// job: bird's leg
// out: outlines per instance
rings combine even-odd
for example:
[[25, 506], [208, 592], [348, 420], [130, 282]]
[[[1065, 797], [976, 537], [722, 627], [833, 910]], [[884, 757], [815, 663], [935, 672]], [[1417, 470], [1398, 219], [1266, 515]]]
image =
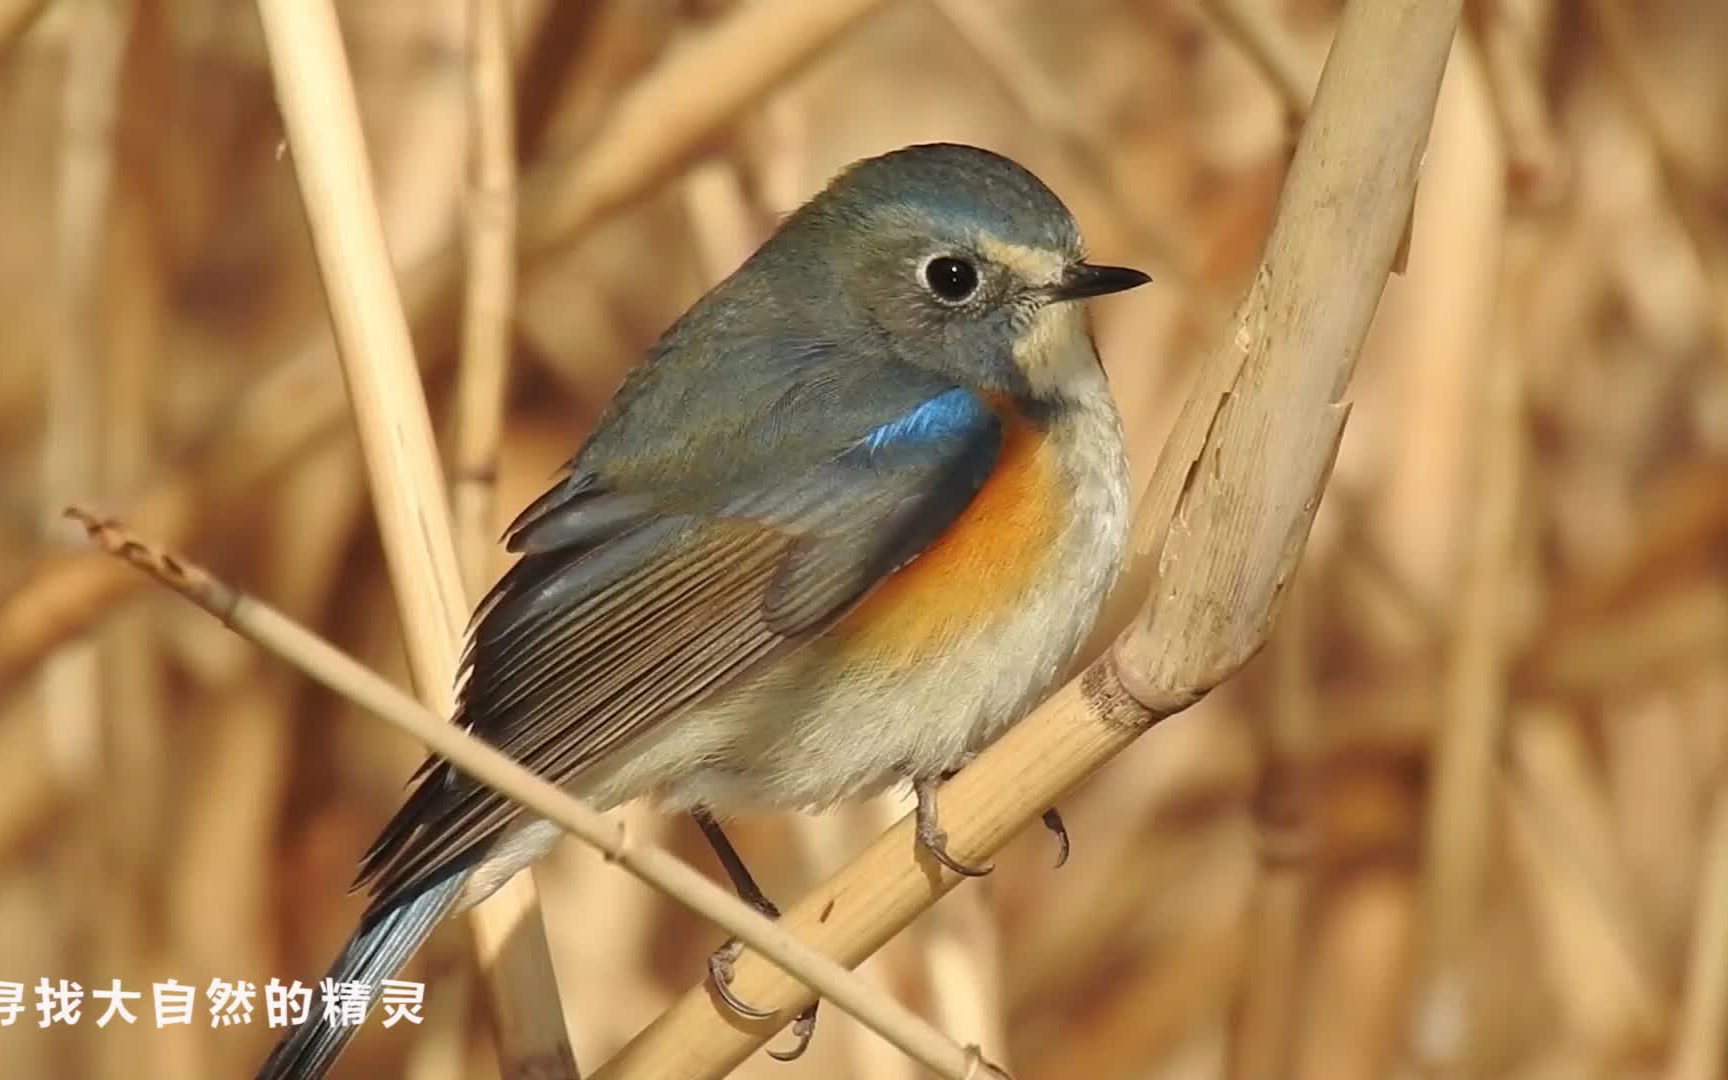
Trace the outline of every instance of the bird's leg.
[[914, 778], [913, 787], [917, 799], [916, 834], [919, 844], [939, 863], [955, 873], [967, 877], [981, 877], [991, 872], [993, 866], [974, 867], [958, 862], [947, 852], [947, 833], [939, 826], [936, 802], [936, 781], [929, 778]]
[[[713, 850], [740, 898], [762, 914], [772, 919], [780, 918], [780, 911], [761, 889], [716, 820], [705, 810], [693, 810], [693, 817]], [[718, 995], [727, 1006], [748, 1019], [769, 1019], [774, 1013], [759, 1010], [742, 1002], [730, 989], [734, 965], [743, 948], [737, 938], [730, 938], [709, 956], [708, 969]], [[819, 1002], [814, 1002], [794, 1018], [792, 1030], [796, 1043], [789, 1051], [767, 1051], [776, 1060], [788, 1062], [796, 1059], [804, 1053], [813, 1037]]]
[[[1056, 808], [1052, 807], [1044, 812], [1041, 819], [1046, 828], [1054, 834], [1059, 845], [1059, 852], [1055, 865], [1058, 869], [1065, 865], [1071, 851], [1070, 840], [1064, 822]], [[924, 797], [920, 793], [920, 839], [923, 839], [923, 829], [925, 821], [924, 808]], [[941, 777], [944, 782], [953, 778], [960, 769], [945, 770]], [[965, 873], [950, 865], [942, 855], [937, 855], [938, 859], [958, 872]], [[932, 803], [929, 816], [934, 817], [933, 793], [931, 793]]]

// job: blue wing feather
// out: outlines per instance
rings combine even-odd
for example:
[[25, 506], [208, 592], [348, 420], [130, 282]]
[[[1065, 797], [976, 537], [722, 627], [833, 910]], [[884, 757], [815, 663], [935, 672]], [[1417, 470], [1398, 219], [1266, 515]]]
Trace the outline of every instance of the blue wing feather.
[[894, 446], [929, 446], [948, 440], [962, 438], [995, 420], [994, 415], [986, 404], [970, 391], [957, 387], [942, 392], [918, 405], [903, 415], [870, 431], [863, 440], [864, 447], [872, 453]]

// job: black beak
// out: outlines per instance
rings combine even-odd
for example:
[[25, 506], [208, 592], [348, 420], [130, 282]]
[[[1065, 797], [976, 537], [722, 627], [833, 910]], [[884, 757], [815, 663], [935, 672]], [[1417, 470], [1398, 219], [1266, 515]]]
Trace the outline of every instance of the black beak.
[[1151, 281], [1150, 276], [1142, 271], [1130, 268], [1079, 263], [1070, 266], [1064, 273], [1062, 279], [1050, 288], [1049, 295], [1055, 301], [1069, 301], [1115, 293], [1135, 288]]

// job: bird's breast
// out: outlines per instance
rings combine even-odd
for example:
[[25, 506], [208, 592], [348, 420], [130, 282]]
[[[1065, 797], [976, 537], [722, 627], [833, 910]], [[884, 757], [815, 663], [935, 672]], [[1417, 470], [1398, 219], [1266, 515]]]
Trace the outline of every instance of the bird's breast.
[[885, 580], [831, 630], [829, 640], [852, 661], [893, 668], [917, 664], [1018, 609], [1049, 572], [1068, 510], [1061, 470], [1046, 430], [1007, 406], [997, 406], [1004, 423], [1004, 441], [994, 469], [962, 514], [917, 557]]

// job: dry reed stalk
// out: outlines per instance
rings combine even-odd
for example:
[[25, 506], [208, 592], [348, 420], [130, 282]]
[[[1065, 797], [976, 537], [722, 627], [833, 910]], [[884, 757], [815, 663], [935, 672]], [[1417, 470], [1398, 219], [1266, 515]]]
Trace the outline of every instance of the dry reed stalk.
[[48, 5], [48, 0], [0, 0], [0, 58], [4, 58], [10, 49], [29, 28]]
[[[520, 238], [530, 260], [566, 244], [607, 210], [628, 202], [658, 183], [743, 110], [755, 104], [882, 0], [848, 0], [822, 5], [776, 0], [747, 6], [690, 40], [632, 88], [573, 162], [541, 165], [523, 187], [555, 188], [571, 196], [554, 212], [521, 222]], [[278, 364], [226, 410], [183, 466], [159, 480], [124, 510], [135, 525], [173, 545], [186, 542], [200, 507], [228, 505], [292, 461], [307, 444], [340, 429], [347, 402], [330, 380], [331, 346], [320, 327], [310, 345]], [[108, 560], [84, 553], [48, 556], [15, 591], [0, 599], [0, 687], [5, 685], [139, 587], [139, 578]], [[401, 288], [409, 310], [429, 337], [444, 338], [442, 323], [453, 311], [459, 265], [454, 250], [445, 250], [405, 270]], [[445, 350], [429, 349], [421, 357], [428, 376], [447, 359]]]
[[[578, 973], [583, 980], [572, 987], [571, 1026], [582, 1047], [601, 1060], [626, 1042], [646, 1017], [662, 1009], [671, 995], [656, 976], [652, 961], [665, 935], [663, 907], [651, 890], [631, 875], [611, 872], [604, 854], [576, 844], [557, 847], [536, 869], [547, 910], [555, 914], [548, 929], [558, 970]], [[611, 812], [636, 843], [665, 846], [674, 820], [642, 801]], [[899, 1051], [871, 1036], [871, 1041], [897, 1060], [906, 1060]]]
[[[333, 4], [314, 0], [259, 0], [258, 6], [279, 105], [327, 297], [344, 378], [355, 418], [414, 683], [420, 696], [441, 716], [451, 714], [459, 645], [469, 611], [456, 558], [443, 478], [408, 327], [377, 208], [353, 87]], [[469, 916], [497, 1035], [500, 1070], [505, 1078], [578, 1075], [530, 875], [520, 874]]]
[[1510, 860], [1533, 911], [1532, 923], [1549, 986], [1558, 999], [1567, 1034], [1596, 1052], [1610, 1057], [1652, 1048], [1666, 1020], [1659, 984], [1641, 962], [1625, 932], [1624, 914], [1604, 904], [1580, 862], [1571, 856], [1572, 844], [1550, 810], [1567, 798], [1548, 787], [1550, 777], [1519, 762], [1500, 785], [1499, 798], [1505, 806]]
[[[161, 942], [151, 916], [162, 893], [157, 876], [168, 858], [174, 797], [173, 770], [164, 765], [177, 759], [172, 720], [172, 684], [153, 609], [141, 606], [116, 614], [101, 630], [104, 729], [100, 809], [104, 871], [89, 894], [98, 909], [100, 976], [143, 982]], [[152, 204], [134, 184], [117, 183], [105, 295], [102, 474], [107, 494], [137, 490], [154, 460], [155, 390], [163, 378], [163, 345], [169, 309], [162, 253], [151, 228]], [[173, 1063], [149, 1030], [128, 1027], [90, 1046], [92, 1076], [165, 1075]], [[121, 148], [163, 135], [150, 127], [165, 113], [143, 79], [127, 78], [121, 93], [127, 104]], [[160, 44], [149, 30], [149, 12], [140, 10], [132, 36], [134, 57]], [[122, 148], [123, 176], [138, 166]]]
[[[174, 771], [155, 766], [183, 792], [163, 903], [170, 957], [198, 979], [269, 970], [276, 955], [271, 929], [283, 925], [291, 913], [275, 857], [288, 806], [294, 759], [294, 709], [299, 698], [293, 673], [263, 662], [250, 649], [246, 661], [200, 698], [200, 750]], [[271, 536], [255, 574], [281, 609], [301, 619], [326, 609], [339, 584], [345, 561], [367, 505], [358, 447], [348, 440], [331, 440], [306, 457], [265, 506], [253, 500]], [[224, 1038], [207, 1049], [222, 1074], [241, 1074], [256, 1065], [257, 1046]]]
[[1723, 1076], [1728, 1045], [1728, 789], [1718, 784], [1706, 839], [1704, 868], [1697, 897], [1685, 991], [1666, 1080], [1712, 1080]]
[[[103, 268], [107, 251], [114, 178], [119, 75], [130, 10], [103, 0], [80, 0], [73, 9], [74, 27], [67, 37], [70, 59], [63, 88], [56, 230], [56, 355], [49, 366], [47, 420], [42, 458], [43, 526], [51, 534], [61, 526], [54, 504], [101, 493], [103, 454]], [[40, 682], [51, 763], [63, 783], [77, 790], [94, 775], [101, 744], [101, 662], [97, 641], [82, 641], [60, 650], [43, 668]]]
[[1524, 309], [1521, 300], [1535, 254], [1527, 224], [1511, 223], [1502, 237], [1493, 346], [1484, 341], [1476, 373], [1474, 491], [1471, 522], [1466, 533], [1456, 616], [1443, 678], [1444, 703], [1438, 727], [1423, 849], [1424, 928], [1423, 995], [1415, 1025], [1420, 1058], [1441, 1068], [1460, 1059], [1464, 1048], [1450, 1044], [1455, 1026], [1443, 1019], [1459, 1013], [1466, 988], [1457, 966], [1475, 932], [1491, 849], [1496, 753], [1505, 721], [1513, 656], [1507, 583], [1518, 576], [1517, 547], [1527, 459], [1524, 430], [1522, 358], [1516, 344]]
[[612, 106], [601, 127], [581, 149], [576, 167], [542, 174], [525, 209], [522, 243], [526, 258], [533, 262], [566, 244], [574, 233], [670, 175], [720, 127], [790, 77], [852, 27], [882, 6], [882, 0], [833, 0], [815, 5], [801, 0], [761, 0], [738, 8], [700, 35], [695, 35]]
[[1525, 807], [1538, 816], [1545, 835], [1559, 847], [1550, 855], [1566, 861], [1570, 873], [1591, 896], [1626, 954], [1651, 987], [1661, 984], [1662, 963], [1650, 920], [1642, 918], [1631, 867], [1636, 865], [1618, 842], [1613, 812], [1578, 717], [1559, 707], [1528, 703], [1519, 707], [1510, 736], [1510, 759], [1519, 779]]
[[640, 841], [615, 820], [593, 810], [492, 747], [453, 725], [279, 611], [219, 580], [200, 567], [140, 541], [116, 523], [72, 507], [65, 513], [81, 524], [99, 547], [198, 604], [243, 636], [282, 659], [333, 692], [409, 734], [469, 776], [508, 795], [526, 809], [559, 825], [624, 868], [764, 953], [929, 1068], [950, 1080], [974, 1080], [985, 1068], [975, 1049], [962, 1049], [888, 997], [876, 991], [665, 850]]
[[516, 178], [510, 12], [504, 0], [468, 0], [469, 175], [464, 234], [467, 261], [461, 355], [456, 384], [456, 416], [452, 503], [457, 532], [458, 557], [468, 595], [478, 595], [490, 585], [496, 549], [493, 525], [498, 450], [506, 401], [515, 292]]
[[[1052, 135], [1080, 166], [1072, 171], [1075, 182], [1089, 189], [1089, 199], [1113, 207], [1126, 226], [1131, 244], [1148, 260], [1153, 276], [1165, 286], [1180, 288], [1199, 323], [1209, 327], [1222, 325], [1230, 314], [1225, 304], [1205, 283], [1198, 256], [1171, 236], [1171, 230], [1152, 219], [1143, 200], [1134, 197], [1135, 184], [1112, 151], [1113, 135], [1096, 120], [1095, 111], [1084, 106], [1044, 70], [1036, 55], [1018, 40], [997, 6], [970, 0], [934, 0], [933, 6], [1038, 129]], [[1145, 583], [1137, 582], [1131, 590], [1132, 601], [1138, 604]]]
[[1318, 695], [1311, 668], [1313, 588], [1300, 572], [1293, 584], [1283, 617], [1270, 643], [1272, 699], [1265, 722], [1260, 726], [1261, 772], [1254, 800], [1259, 836], [1259, 875], [1252, 907], [1254, 924], [1246, 978], [1239, 992], [1230, 1047], [1228, 1075], [1235, 1080], [1276, 1080], [1283, 1076], [1294, 1041], [1305, 928], [1311, 900], [1317, 839], [1312, 803], [1318, 740]]
[[[1225, 796], [1212, 812], [1197, 812], [1179, 823], [1162, 799], [1146, 813], [1122, 819], [1134, 825], [1116, 837], [1096, 828], [1087, 828], [1088, 845], [1103, 848], [1091, 861], [1095, 867], [1084, 878], [1085, 861], [1065, 869], [1059, 888], [1066, 894], [1085, 898], [1085, 902], [1044, 913], [1019, 930], [1009, 955], [1006, 1014], [1012, 1031], [1077, 999], [1084, 1000], [1098, 972], [1120, 962], [1126, 943], [1152, 932], [1167, 934], [1164, 905], [1174, 903], [1175, 886], [1206, 875], [1209, 860], [1250, 845], [1247, 817], [1232, 811], [1243, 799]], [[1081, 821], [1070, 820], [1077, 832]]]
[[1688, 931], [1699, 890], [1716, 779], [1697, 753], [1680, 687], [1728, 655], [1721, 651], [1653, 673], [1643, 686], [1614, 692], [1600, 700], [1593, 742], [1599, 762], [1590, 771], [1609, 807], [1608, 829], [1593, 842], [1620, 855], [1615, 879], [1596, 889], [1609, 909], [1623, 911], [1624, 936], [1643, 967], [1666, 989], [1679, 987], [1684, 979]]
[[1672, 134], [1664, 120], [1663, 104], [1639, 60], [1634, 18], [1622, 0], [1591, 0], [1589, 7], [1609, 62], [1609, 67], [1634, 118], [1649, 143], [1657, 164], [1664, 194], [1697, 263], [1706, 288], [1706, 319], [1711, 327], [1718, 362], [1728, 366], [1728, 245], [1721, 241], [1719, 223], [1707, 208], [1718, 194], [1718, 186], [1685, 143]]
[[[125, 505], [131, 520], [171, 543], [184, 543], [207, 508], [235, 505], [300, 458], [309, 445], [338, 434], [347, 408], [343, 388], [329, 376], [335, 362], [327, 330], [319, 328], [310, 341], [219, 410], [209, 430], [183, 456], [175, 468], [160, 476]], [[93, 553], [55, 551], [43, 558], [18, 587], [0, 600], [0, 687], [38, 663], [49, 651], [80, 633], [89, 623], [141, 590], [138, 576]], [[442, 331], [453, 309], [435, 303], [454, 286], [457, 266], [447, 253], [407, 270], [401, 287], [415, 309], [429, 313], [428, 331]], [[447, 359], [444, 349], [425, 352], [428, 375]]]
[[[1476, 50], [1466, 34], [1455, 43], [1423, 179], [1424, 244], [1397, 289], [1390, 291], [1368, 348], [1397, 360], [1379, 368], [1363, 394], [1379, 406], [1369, 423], [1391, 425], [1382, 460], [1375, 463], [1368, 537], [1384, 556], [1403, 591], [1417, 598], [1417, 609], [1434, 613], [1436, 634], [1419, 645], [1444, 643], [1451, 633], [1468, 518], [1459, 511], [1472, 497], [1480, 450], [1475, 432], [1479, 417], [1481, 368], [1494, 360], [1485, 347], [1492, 339], [1506, 218], [1504, 164], [1492, 108]], [[1386, 658], [1404, 663], [1432, 653], [1407, 653]]]
[[943, 1029], [972, 1044], [993, 1047], [993, 1059], [1005, 1068], [1010, 1065], [1001, 974], [1002, 937], [986, 890], [974, 889], [955, 893], [930, 911], [920, 945], [928, 975], [933, 1016]]
[[1546, 99], [1538, 47], [1540, 27], [1531, 25], [1535, 15], [1530, 4], [1512, 0], [1496, 0], [1478, 6], [1479, 20], [1478, 38], [1491, 87], [1508, 164], [1508, 182], [1514, 197], [1525, 207], [1549, 206], [1563, 192], [1569, 165], [1564, 147], [1556, 135]]
[[[861, 804], [818, 815], [799, 815], [789, 823], [799, 847], [804, 865], [818, 874], [828, 874], [846, 862], [844, 853], [890, 826], [904, 810], [892, 795], [884, 794]], [[848, 1073], [856, 1080], [918, 1080], [917, 1064], [870, 1034], [869, 1030], [849, 1017], [842, 1017], [843, 1058], [849, 1063]], [[859, 976], [886, 993], [893, 993], [899, 972], [914, 965], [905, 961], [928, 962], [928, 953], [903, 935], [887, 947], [868, 958], [855, 969]]]
[[[144, 609], [118, 613], [102, 638], [106, 671], [105, 781], [110, 798], [107, 815], [108, 855], [123, 884], [111, 892], [133, 902], [132, 890], [141, 887], [160, 858], [170, 797], [163, 768], [169, 742], [166, 672], [153, 615]], [[138, 191], [126, 185], [118, 190], [112, 260], [117, 281], [107, 289], [110, 322], [104, 335], [106, 357], [101, 402], [104, 429], [103, 464], [104, 490], [110, 494], [138, 490], [154, 460], [154, 389], [164, 377], [162, 347], [168, 316], [160, 249], [150, 236], [148, 206]]]
[[1246, 0], [1200, 0], [1199, 6], [1216, 23], [1223, 34], [1238, 46], [1278, 97], [1289, 128], [1294, 133], [1306, 117], [1312, 98], [1313, 81], [1310, 64], [1302, 47], [1279, 21], [1279, 13], [1269, 4], [1257, 9]]
[[[1120, 927], [1113, 948], [1104, 961], [1114, 985], [1107, 994], [1097, 992], [1100, 967], [1094, 966], [1086, 982], [1071, 984], [1067, 996], [1054, 996], [1013, 1019], [1020, 1063], [1029, 1074], [1068, 1078], [1124, 1075], [1125, 1062], [1149, 1064], [1182, 1045], [1183, 1033], [1222, 1019], [1246, 965], [1249, 942], [1246, 906], [1253, 873], [1252, 836], [1239, 816], [1234, 830], [1199, 846], [1199, 860], [1177, 877], [1150, 881], [1140, 895], [1141, 917]], [[1039, 1022], [1052, 1015], [1067, 1022], [1038, 1031]], [[1206, 1075], [1220, 1076], [1224, 1064], [1221, 1052], [1215, 1069]]]
[[[497, 554], [493, 524], [498, 452], [506, 401], [515, 294], [516, 174], [511, 16], [503, 0], [470, 0], [466, 5], [468, 145], [463, 237], [466, 263], [460, 362], [456, 380], [452, 500], [457, 564], [465, 596], [479, 596], [491, 583]], [[573, 1075], [575, 1066], [560, 1008], [536, 997], [556, 989], [557, 983], [538, 906], [536, 876], [532, 870], [513, 879], [470, 920], [481, 968], [514, 973], [491, 977], [490, 1000], [500, 1055], [522, 1067], [538, 1059], [557, 1060]]]
[[[984, 859], [1159, 718], [1186, 707], [1237, 670], [1262, 644], [1301, 551], [1348, 412], [1339, 404], [1410, 214], [1416, 176], [1459, 12], [1458, 2], [1353, 3], [1345, 11], [1286, 184], [1261, 270], [1179, 417], [1136, 518], [1135, 561], [1158, 569], [1155, 603], [1097, 660], [942, 788], [941, 800], [952, 852], [960, 859]], [[931, 871], [916, 858], [909, 817], [785, 914], [786, 927], [832, 956], [855, 964], [957, 883], [955, 875]], [[689, 993], [596, 1074], [608, 1078], [718, 1077], [754, 1050], [775, 1024], [739, 1025], [698, 989]], [[747, 952], [737, 965], [735, 987], [741, 997], [786, 1019], [810, 999], [808, 992]]]
[[424, 1034], [415, 1039], [402, 1066], [402, 1080], [465, 1080], [474, 983], [474, 974], [461, 965], [445, 965], [428, 978], [437, 980], [440, 992], [427, 1003]]
[[1300, 1040], [1286, 1074], [1294, 1080], [1374, 1080], [1400, 1074], [1395, 1067], [1402, 1045], [1418, 926], [1415, 886], [1407, 870], [1397, 866], [1366, 867], [1333, 887], [1314, 928], [1304, 999], [1305, 1007]]
[[1579, 697], [1633, 689], [1672, 668], [1721, 655], [1728, 646], [1728, 583], [1708, 579], [1676, 583], [1646, 596], [1612, 614], [1605, 614], [1546, 633], [1537, 648], [1520, 664], [1519, 678], [1533, 690]]
[[[105, 489], [107, 419], [103, 391], [112, 358], [104, 331], [111, 328], [112, 307], [103, 301], [111, 258], [116, 182], [121, 71], [132, 14], [131, 5], [103, 0], [78, 0], [69, 12], [65, 48], [69, 54], [62, 89], [55, 228], [55, 348], [47, 373], [48, 397], [41, 468], [44, 524], [48, 536], [65, 525], [52, 513], [55, 501], [99, 496]], [[61, 846], [50, 871], [66, 894], [105, 898], [73, 914], [67, 924], [76, 935], [65, 941], [56, 965], [76, 979], [88, 982], [126, 946], [124, 926], [111, 922], [115, 889], [104, 854], [112, 817], [101, 797], [105, 752], [104, 687], [111, 673], [108, 640], [94, 635], [65, 645], [39, 668], [39, 697], [50, 770], [68, 799], [59, 822], [61, 834], [81, 841]], [[99, 1047], [67, 1040], [60, 1068], [83, 1073], [99, 1065]]]
[[26, 722], [30, 717], [28, 711], [7, 709], [7, 721], [0, 723], [0, 760], [8, 763], [7, 782], [0, 786], [0, 864], [12, 865], [17, 851], [37, 837], [46, 821], [45, 809], [63, 805], [67, 793], [48, 764], [50, 759], [47, 724]]

